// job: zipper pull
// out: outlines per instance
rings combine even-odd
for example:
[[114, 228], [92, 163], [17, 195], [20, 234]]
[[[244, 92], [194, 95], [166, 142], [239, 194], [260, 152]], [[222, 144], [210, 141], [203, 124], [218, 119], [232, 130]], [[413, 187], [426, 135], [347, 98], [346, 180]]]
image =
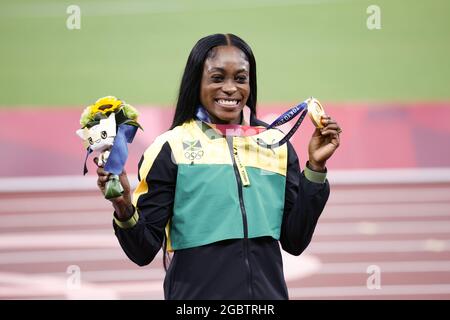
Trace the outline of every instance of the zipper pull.
[[250, 185], [250, 182], [248, 174], [245, 167], [242, 163], [239, 157], [236, 146], [233, 146], [233, 151], [235, 159], [235, 160], [239, 173], [243, 186], [246, 187]]

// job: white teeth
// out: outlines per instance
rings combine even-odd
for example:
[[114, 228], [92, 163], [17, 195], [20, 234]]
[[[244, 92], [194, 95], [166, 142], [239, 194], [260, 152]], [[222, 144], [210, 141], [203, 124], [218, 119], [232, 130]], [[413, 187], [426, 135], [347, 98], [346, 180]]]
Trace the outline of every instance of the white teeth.
[[219, 104], [226, 105], [236, 105], [238, 104], [238, 100], [231, 100], [219, 99], [218, 102]]

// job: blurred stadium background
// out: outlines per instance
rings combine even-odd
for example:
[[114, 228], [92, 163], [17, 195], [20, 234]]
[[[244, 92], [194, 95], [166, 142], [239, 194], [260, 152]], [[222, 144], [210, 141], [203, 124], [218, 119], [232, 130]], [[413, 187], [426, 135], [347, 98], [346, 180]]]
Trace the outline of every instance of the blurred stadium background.
[[[0, 119], [0, 217], [0, 299], [161, 299], [164, 273], [160, 256], [148, 267], [140, 268], [132, 264], [120, 249], [111, 226], [111, 208], [95, 188], [94, 166], [87, 178], [81, 175], [84, 152], [75, 132], [82, 109], [103, 95], [116, 95], [139, 109], [145, 132], [139, 132], [131, 146], [127, 170], [134, 175], [141, 154], [157, 135], [168, 129], [182, 72], [189, 52], [198, 39], [211, 33], [235, 33], [247, 41], [253, 49], [257, 60], [260, 117], [269, 121], [292, 105], [312, 95], [321, 100], [327, 111], [343, 126], [342, 145], [328, 165], [332, 193], [310, 246], [300, 257], [285, 256], [285, 271], [291, 299], [450, 299], [450, 3], [445, 0], [417, 1], [314, 0], [144, 1], [61, 1], [1, 0], [0, 5]], [[311, 123], [305, 123], [292, 139], [303, 165], [312, 128]], [[81, 10], [81, 30], [69, 30], [66, 26], [68, 5], [78, 5]], [[381, 8], [381, 30], [369, 30], [366, 24], [370, 4]]]

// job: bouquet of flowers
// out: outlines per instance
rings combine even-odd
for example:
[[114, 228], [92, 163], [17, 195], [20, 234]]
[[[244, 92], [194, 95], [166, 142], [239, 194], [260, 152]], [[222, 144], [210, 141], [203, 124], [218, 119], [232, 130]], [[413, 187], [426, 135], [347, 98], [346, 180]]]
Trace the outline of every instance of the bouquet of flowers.
[[110, 199], [120, 196], [123, 192], [123, 188], [119, 180], [119, 176], [122, 172], [128, 155], [128, 150], [127, 143], [131, 143], [133, 140], [138, 128], [142, 128], [137, 121], [138, 113], [135, 108], [113, 96], [107, 96], [97, 100], [94, 104], [87, 107], [83, 112], [80, 119], [81, 129], [76, 131], [77, 135], [82, 139], [87, 152], [84, 164], [83, 174], [88, 173], [86, 162], [90, 154], [95, 151], [100, 153], [98, 165], [103, 166], [105, 170], [111, 174], [105, 188], [105, 198]]

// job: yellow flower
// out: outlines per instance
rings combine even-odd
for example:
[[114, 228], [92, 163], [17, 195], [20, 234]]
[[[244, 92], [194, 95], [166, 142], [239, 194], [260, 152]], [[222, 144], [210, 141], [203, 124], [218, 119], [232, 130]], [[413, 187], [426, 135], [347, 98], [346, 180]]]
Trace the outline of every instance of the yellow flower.
[[99, 112], [105, 115], [110, 112], [114, 112], [121, 107], [122, 103], [122, 101], [113, 96], [107, 96], [97, 100], [94, 105], [90, 106], [90, 109], [91, 117], [94, 118], [95, 114], [99, 113]]

